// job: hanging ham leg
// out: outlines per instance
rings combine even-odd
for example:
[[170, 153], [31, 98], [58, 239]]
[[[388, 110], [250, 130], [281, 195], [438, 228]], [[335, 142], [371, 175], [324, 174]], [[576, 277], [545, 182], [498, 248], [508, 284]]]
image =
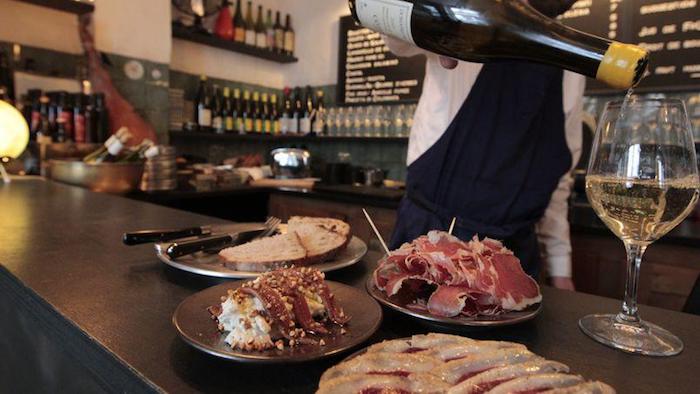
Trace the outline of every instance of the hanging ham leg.
[[129, 144], [137, 144], [146, 138], [157, 141], [155, 129], [135, 111], [134, 107], [118, 92], [108, 72], [102, 65], [100, 55], [95, 46], [94, 37], [91, 31], [92, 19], [92, 14], [84, 14], [79, 17], [79, 35], [87, 59], [89, 76], [93, 92], [104, 93], [109, 115], [111, 127], [110, 134], [120, 127], [127, 127], [133, 136]]

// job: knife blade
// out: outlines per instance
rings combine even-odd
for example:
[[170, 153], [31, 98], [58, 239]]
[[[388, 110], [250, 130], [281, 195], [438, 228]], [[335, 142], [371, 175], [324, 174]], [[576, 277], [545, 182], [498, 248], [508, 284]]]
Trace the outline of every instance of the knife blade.
[[242, 228], [240, 224], [226, 224], [222, 225], [212, 225], [196, 226], [179, 229], [160, 229], [144, 230], [124, 233], [122, 239], [124, 245], [135, 245], [148, 243], [162, 242], [196, 236], [207, 236], [216, 233], [231, 233]]
[[166, 254], [172, 259], [202, 251], [216, 249], [242, 244], [250, 241], [265, 231], [265, 228], [258, 229], [234, 233], [224, 234], [217, 234], [199, 239], [177, 242], [173, 243], [166, 248]]

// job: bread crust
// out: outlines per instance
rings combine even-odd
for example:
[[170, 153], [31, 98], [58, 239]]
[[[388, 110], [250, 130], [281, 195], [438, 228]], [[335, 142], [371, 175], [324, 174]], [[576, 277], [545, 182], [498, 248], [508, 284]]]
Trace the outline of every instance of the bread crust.
[[306, 250], [306, 257], [290, 260], [264, 261], [255, 262], [245, 261], [236, 261], [226, 257], [220, 251], [220, 255], [224, 260], [224, 266], [231, 269], [239, 271], [258, 272], [265, 272], [285, 267], [293, 266], [307, 266], [324, 262], [334, 258], [340, 253], [346, 249], [352, 237], [352, 230], [349, 224], [338, 219], [305, 217], [294, 216], [290, 218], [290, 221], [297, 219], [305, 220], [312, 219], [325, 219], [338, 220], [346, 225], [348, 230], [345, 234], [334, 227], [328, 228], [318, 224], [319, 231], [327, 231], [335, 234], [344, 237], [344, 242], [339, 246], [324, 253], [314, 255], [310, 255], [309, 248], [302, 241], [298, 234], [294, 232], [300, 245]]

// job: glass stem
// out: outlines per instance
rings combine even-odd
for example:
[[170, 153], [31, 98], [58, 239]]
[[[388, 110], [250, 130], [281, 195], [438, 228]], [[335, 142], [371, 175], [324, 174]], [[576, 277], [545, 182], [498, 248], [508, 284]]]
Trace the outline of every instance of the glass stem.
[[646, 245], [635, 244], [631, 243], [625, 243], [627, 255], [627, 271], [625, 293], [622, 310], [617, 316], [617, 320], [623, 323], [632, 324], [638, 324], [641, 320], [638, 313], [637, 299], [640, 271], [640, 267], [643, 255], [647, 247]]

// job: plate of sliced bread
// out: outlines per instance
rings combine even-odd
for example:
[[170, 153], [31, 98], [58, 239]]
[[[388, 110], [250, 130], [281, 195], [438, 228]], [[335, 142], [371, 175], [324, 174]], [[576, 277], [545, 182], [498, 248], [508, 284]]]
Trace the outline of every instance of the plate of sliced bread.
[[[165, 263], [175, 268], [201, 275], [224, 278], [251, 278], [279, 268], [295, 266], [311, 266], [323, 272], [335, 270], [357, 263], [367, 253], [367, 245], [360, 239], [352, 235], [350, 225], [338, 219], [294, 216], [290, 218], [286, 224], [280, 226], [280, 233], [272, 236], [254, 240], [244, 244], [232, 246], [221, 250], [217, 253], [201, 252], [172, 259], [165, 253], [170, 243], [155, 244], [158, 258]], [[251, 223], [251, 228], [257, 225]]]

